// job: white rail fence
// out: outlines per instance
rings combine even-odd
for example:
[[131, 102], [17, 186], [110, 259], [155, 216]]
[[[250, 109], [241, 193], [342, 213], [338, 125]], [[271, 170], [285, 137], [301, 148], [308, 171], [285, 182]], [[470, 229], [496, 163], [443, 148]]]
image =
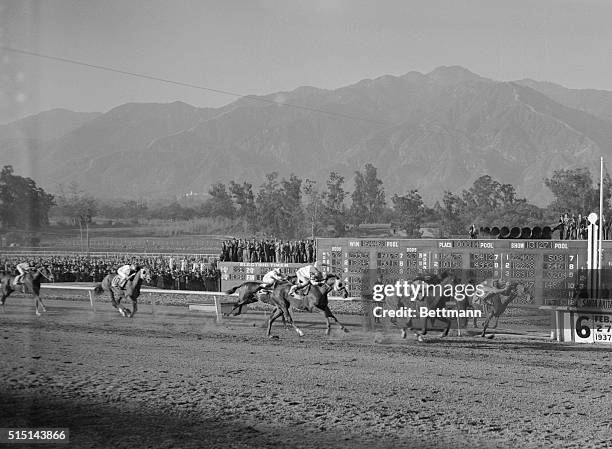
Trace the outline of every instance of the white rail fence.
[[[149, 293], [152, 307], [152, 313], [155, 314], [156, 301], [155, 294], [186, 295], [191, 295], [203, 297], [212, 297], [214, 304], [189, 304], [189, 309], [209, 313], [214, 313], [216, 317], [217, 322], [221, 322], [223, 318], [223, 314], [228, 312], [232, 309], [236, 302], [237, 294], [235, 293], [231, 295], [221, 292], [196, 291], [182, 290], [172, 290], [152, 288], [142, 288], [140, 293]], [[95, 287], [93, 286], [68, 285], [49, 283], [42, 283], [40, 288], [55, 290], [70, 290], [87, 291], [90, 302], [90, 306], [94, 312], [96, 308], [95, 297], [92, 293]], [[341, 298], [343, 297], [329, 297], [329, 300], [354, 301], [361, 300], [361, 298], [353, 297]], [[235, 299], [232, 301], [228, 300], [231, 298]]]

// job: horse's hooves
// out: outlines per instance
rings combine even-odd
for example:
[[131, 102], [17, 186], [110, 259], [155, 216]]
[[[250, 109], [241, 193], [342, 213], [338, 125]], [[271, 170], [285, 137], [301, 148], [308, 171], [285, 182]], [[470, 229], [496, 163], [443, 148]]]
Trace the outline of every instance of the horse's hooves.
[[345, 332], [343, 333], [347, 333], [350, 331], [346, 328], [342, 328], [342, 330]]
[[401, 333], [401, 338], [404, 339], [407, 337], [407, 334], [405, 330], [402, 330]]
[[417, 341], [422, 342], [424, 342], [423, 336], [421, 335], [417, 335], [416, 337]]
[[495, 336], [495, 334], [490, 334], [485, 337], [488, 339], [493, 339]]
[[268, 336], [271, 340], [272, 339], [278, 340], [279, 338], [279, 336], [277, 335], [270, 335]]

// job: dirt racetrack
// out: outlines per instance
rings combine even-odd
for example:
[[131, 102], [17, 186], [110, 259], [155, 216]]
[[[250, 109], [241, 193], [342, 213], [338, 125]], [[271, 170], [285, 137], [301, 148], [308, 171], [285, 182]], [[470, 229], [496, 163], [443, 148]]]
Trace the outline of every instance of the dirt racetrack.
[[[249, 314], [218, 326], [211, 317], [176, 306], [157, 307], [153, 315], [151, 306], [143, 305], [134, 319], [121, 318], [108, 304], [99, 304], [94, 314], [86, 301], [48, 301], [48, 313], [36, 318], [30, 298], [9, 297], [5, 314], [0, 313], [0, 427], [65, 427], [70, 429], [70, 447], [149, 448], [268, 447], [298, 448], [341, 447], [439, 447], [443, 448], [538, 447], [612, 447], [612, 386], [610, 346], [573, 345], [550, 342], [546, 329], [523, 328], [521, 333], [499, 333], [491, 340], [472, 336], [441, 338], [430, 337], [425, 343], [400, 339], [398, 331], [364, 331], [357, 317], [339, 317], [351, 323], [349, 333], [324, 337], [321, 317], [305, 314], [296, 315], [306, 334], [302, 339], [293, 331], [275, 327], [279, 340], [264, 338], [263, 314]], [[508, 329], [508, 320], [501, 319], [500, 327]]]

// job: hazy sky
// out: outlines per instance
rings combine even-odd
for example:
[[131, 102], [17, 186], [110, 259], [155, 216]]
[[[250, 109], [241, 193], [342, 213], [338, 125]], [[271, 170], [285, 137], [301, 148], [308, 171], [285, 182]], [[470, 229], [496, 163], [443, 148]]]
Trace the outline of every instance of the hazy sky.
[[[325, 88], [335, 88], [386, 74], [400, 75], [413, 70], [428, 72], [441, 65], [460, 65], [483, 76], [503, 80], [527, 78], [551, 81], [573, 88], [594, 88], [612, 90], [612, 0], [366, 0], [248, 0], [46, 0], [0, 0], [0, 45], [242, 94], [264, 94], [309, 85]], [[1, 50], [0, 122], [59, 106], [78, 111], [106, 111], [125, 102], [168, 102], [180, 100], [196, 106], [218, 106], [234, 101], [233, 97], [9, 52]]]

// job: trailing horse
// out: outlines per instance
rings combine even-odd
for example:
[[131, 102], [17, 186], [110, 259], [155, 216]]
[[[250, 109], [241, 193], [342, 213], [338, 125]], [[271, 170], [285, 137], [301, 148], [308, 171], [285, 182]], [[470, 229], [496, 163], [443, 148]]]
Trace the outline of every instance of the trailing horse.
[[334, 290], [340, 292], [344, 298], [348, 297], [348, 292], [346, 288], [338, 277], [332, 274], [328, 274], [321, 286], [313, 285], [309, 286], [306, 294], [298, 298], [288, 294], [292, 284], [286, 283], [277, 285], [270, 296], [270, 304], [274, 305], [275, 307], [268, 321], [267, 336], [271, 338], [271, 328], [274, 321], [281, 316], [285, 319], [287, 323], [293, 327], [300, 336], [305, 335], [294, 323], [290, 311], [291, 307], [301, 310], [311, 312], [323, 312], [326, 320], [326, 329], [325, 334], [329, 335], [331, 327], [331, 318], [336, 322], [345, 333], [347, 330], [336, 318], [329, 308], [328, 301], [328, 294]]
[[[447, 292], [450, 286], [454, 290], [457, 280], [453, 273], [444, 270], [442, 273], [429, 276], [420, 276], [414, 279], [411, 283], [417, 286], [413, 291], [421, 291], [423, 294], [419, 300], [424, 302], [424, 306], [428, 310], [446, 309], [447, 302], [454, 299], [452, 295]], [[415, 332], [416, 339], [423, 342], [423, 336], [427, 334], [429, 320], [432, 320], [432, 325], [435, 320], [439, 320], [447, 324], [440, 337], [447, 337], [452, 322], [451, 318], [443, 317], [437, 317], [433, 318], [427, 317], [422, 319], [422, 325], [421, 332]], [[397, 310], [405, 307], [410, 309], [415, 307], [415, 302], [406, 297], [389, 296], [384, 298], [387, 308]], [[412, 318], [392, 318], [391, 321], [396, 326], [400, 327], [402, 338], [406, 338], [407, 334], [406, 329], [413, 329]], [[462, 303], [462, 308], [466, 307], [466, 303]], [[433, 289], [433, 293], [429, 292]]]
[[258, 294], [262, 289], [261, 282], [251, 281], [247, 281], [224, 292], [229, 295], [238, 292], [238, 300], [231, 311], [227, 313], [224, 313], [224, 316], [237, 316], [241, 314], [244, 306], [257, 302], [259, 300], [268, 303], [266, 299], [269, 295]]
[[14, 282], [17, 276], [7, 275], [0, 275], [0, 303], [2, 306], [4, 313], [6, 298], [13, 292], [20, 292], [25, 294], [29, 293], [35, 298], [35, 307], [36, 315], [41, 315], [38, 308], [39, 302], [43, 312], [46, 312], [46, 308], [42, 300], [39, 295], [40, 291], [40, 286], [43, 278], [47, 279], [48, 281], [53, 282], [54, 278], [50, 270], [44, 267], [42, 267], [35, 270], [33, 274], [31, 272], [25, 273], [20, 284], [14, 286]]
[[[265, 292], [261, 286], [261, 282], [252, 281], [248, 281], [231, 288], [223, 293], [230, 295], [238, 291], [238, 300], [231, 311], [229, 313], [225, 313], [224, 316], [239, 316], [242, 312], [242, 307], [256, 302], [261, 301], [267, 304], [272, 304], [270, 300], [270, 293]], [[292, 283], [296, 279], [296, 275], [288, 277], [286, 282]], [[283, 284], [282, 282], [277, 282], [276, 286]]]
[[[117, 286], [113, 286], [113, 280], [118, 274], [110, 274], [105, 277], [101, 283], [96, 284], [94, 291], [97, 295], [101, 294], [105, 291], [109, 293], [113, 307], [117, 309], [120, 314], [125, 317], [133, 317], [137, 311], [137, 299], [140, 294], [140, 290], [143, 280], [151, 282], [151, 273], [147, 267], [138, 268], [134, 276], [127, 281], [123, 289]], [[124, 297], [132, 301], [133, 309], [131, 310], [122, 306], [120, 303]], [[114, 299], [116, 294], [119, 299]]]
[[511, 302], [515, 300], [518, 297], [527, 297], [527, 302], [529, 302], [530, 296], [525, 290], [524, 285], [515, 281], [507, 281], [504, 288], [499, 290], [490, 292], [479, 299], [478, 302], [482, 304], [487, 317], [483, 326], [481, 337], [485, 337], [486, 331], [491, 319], [495, 317], [496, 321], [493, 327], [495, 328], [499, 319]]

